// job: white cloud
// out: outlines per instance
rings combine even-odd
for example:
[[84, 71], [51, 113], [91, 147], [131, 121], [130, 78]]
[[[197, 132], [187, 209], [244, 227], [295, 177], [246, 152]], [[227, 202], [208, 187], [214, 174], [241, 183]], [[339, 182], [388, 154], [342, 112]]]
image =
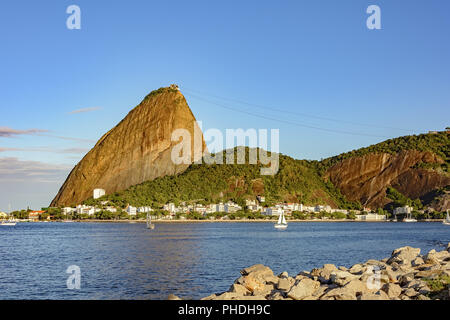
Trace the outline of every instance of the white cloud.
[[7, 157], [5, 158], [0, 158], [0, 182], [31, 182], [50, 183], [61, 182], [65, 179], [72, 168], [72, 166], [46, 163], [38, 161], [23, 161], [13, 157]]

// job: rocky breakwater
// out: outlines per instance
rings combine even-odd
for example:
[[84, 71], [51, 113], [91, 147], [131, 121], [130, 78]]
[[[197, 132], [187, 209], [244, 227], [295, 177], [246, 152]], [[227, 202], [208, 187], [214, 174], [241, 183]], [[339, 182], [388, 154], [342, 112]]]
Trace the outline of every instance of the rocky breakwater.
[[428, 300], [433, 299], [450, 300], [450, 242], [447, 249], [439, 252], [432, 250], [424, 255], [420, 255], [420, 248], [404, 247], [394, 250], [389, 258], [379, 260], [369, 260], [364, 263], [355, 264], [351, 268], [337, 267], [332, 264], [327, 264], [320, 268], [316, 268], [308, 272], [304, 271], [293, 277], [284, 272], [276, 276], [269, 267], [259, 264], [241, 270], [241, 276], [233, 283], [228, 291], [223, 293], [210, 295], [201, 300]]

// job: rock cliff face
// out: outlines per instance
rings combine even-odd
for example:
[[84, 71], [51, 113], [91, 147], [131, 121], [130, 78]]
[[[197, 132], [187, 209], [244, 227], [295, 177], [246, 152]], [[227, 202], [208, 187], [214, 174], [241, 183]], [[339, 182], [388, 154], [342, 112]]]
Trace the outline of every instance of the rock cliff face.
[[198, 160], [206, 149], [202, 133], [184, 97], [176, 87], [158, 89], [152, 92], [115, 127], [105, 134], [72, 171], [52, 202], [50, 206], [66, 206], [78, 204], [92, 196], [94, 188], [102, 188], [109, 194], [126, 189], [131, 186], [166, 175], [173, 175], [183, 172], [190, 164], [175, 164], [171, 159], [172, 148], [182, 140], [172, 141], [172, 133], [177, 129], [185, 129], [191, 134], [191, 155], [190, 162]]
[[395, 154], [379, 153], [371, 153], [364, 156], [351, 158], [341, 161], [327, 170], [325, 178], [331, 180], [349, 200], [358, 201], [365, 206], [372, 208], [382, 207], [391, 201], [386, 198], [386, 188], [391, 185], [409, 198], [413, 199], [421, 197], [432, 191], [450, 184], [450, 178], [448, 175], [440, 174], [434, 171], [417, 168], [413, 167], [420, 163], [443, 163], [443, 159], [431, 152], [423, 152], [412, 150], [405, 150]]

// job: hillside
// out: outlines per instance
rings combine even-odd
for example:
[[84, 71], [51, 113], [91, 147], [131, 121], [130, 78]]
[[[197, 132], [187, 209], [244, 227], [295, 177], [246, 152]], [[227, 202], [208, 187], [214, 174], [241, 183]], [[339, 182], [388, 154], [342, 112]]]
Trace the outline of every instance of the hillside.
[[[207, 203], [230, 200], [242, 203], [247, 198], [253, 199], [258, 195], [265, 195], [268, 204], [278, 201], [299, 202], [310, 205], [327, 203], [333, 207], [348, 208], [358, 208], [362, 205], [375, 209], [380, 207], [389, 208], [393, 201], [386, 193], [388, 187], [393, 187], [407, 199], [420, 199], [421, 205], [430, 205], [442, 210], [448, 208], [448, 198], [443, 193], [443, 189], [450, 184], [448, 169], [449, 165], [449, 133], [441, 132], [437, 134], [427, 134], [391, 139], [369, 147], [356, 150], [320, 161], [297, 160], [280, 154], [280, 171], [274, 176], [260, 176], [259, 165], [191, 165], [185, 172], [172, 176], [162, 177], [133, 186], [124, 191], [112, 194], [100, 200], [109, 200], [119, 206], [124, 206], [129, 203], [136, 206], [147, 205], [158, 207], [165, 203], [196, 200]], [[87, 203], [95, 203], [91, 198]]]
[[[274, 176], [260, 176], [260, 165], [251, 165], [247, 164], [223, 165], [193, 164], [184, 172], [178, 175], [163, 177], [134, 186], [125, 191], [102, 197], [100, 201], [109, 200], [118, 205], [123, 206], [129, 203], [136, 206], [149, 205], [157, 207], [169, 202], [176, 202], [195, 200], [200, 200], [200, 202], [211, 203], [230, 199], [242, 204], [245, 199], [255, 199], [257, 195], [265, 195], [267, 204], [279, 201], [301, 202], [313, 204], [328, 203], [334, 207], [358, 208], [358, 204], [348, 202], [330, 182], [325, 182], [317, 173], [315, 166], [311, 162], [294, 159], [284, 155], [280, 155], [280, 171]], [[91, 204], [96, 203], [92, 198], [86, 203]]]

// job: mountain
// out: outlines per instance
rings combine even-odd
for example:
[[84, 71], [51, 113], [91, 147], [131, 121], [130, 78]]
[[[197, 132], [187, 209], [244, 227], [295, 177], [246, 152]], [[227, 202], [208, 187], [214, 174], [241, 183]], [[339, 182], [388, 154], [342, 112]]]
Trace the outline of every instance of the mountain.
[[[407, 198], [412, 199], [420, 199], [426, 204], [432, 201], [429, 196], [450, 184], [449, 167], [450, 152], [449, 133], [445, 132], [434, 133], [402, 137], [385, 141], [375, 145], [357, 150], [324, 160], [320, 164], [323, 177], [333, 183], [349, 201], [359, 201], [363, 205], [372, 208], [387, 207], [392, 201], [386, 193], [388, 187], [394, 188]], [[442, 209], [437, 203], [435, 207]]]
[[[126, 204], [160, 206], [168, 202], [192, 201], [213, 202], [232, 200], [242, 204], [245, 199], [254, 199], [258, 195], [265, 195], [268, 204], [281, 201], [292, 202], [301, 202], [306, 205], [327, 204], [335, 208], [390, 208], [395, 205], [415, 202], [416, 206], [429, 206], [441, 211], [449, 208], [450, 201], [448, 191], [450, 183], [449, 167], [450, 147], [448, 131], [400, 137], [318, 161], [297, 160], [281, 154], [278, 174], [271, 176], [260, 175], [261, 164], [220, 165], [198, 164], [192, 163], [207, 151], [203, 137], [187, 104], [185, 99], [176, 86], [154, 90], [114, 128], [104, 135], [72, 171], [50, 206], [74, 205], [83, 202], [90, 204], [108, 200], [123, 208]], [[171, 159], [172, 148], [179, 142], [171, 142], [171, 133], [181, 127], [190, 132], [193, 156], [187, 164], [175, 165]], [[99, 200], [92, 200], [92, 193], [95, 188], [104, 188], [107, 194]], [[201, 141], [201, 150], [193, 150], [199, 136]], [[226, 152], [237, 152], [233, 149]]]
[[[50, 206], [66, 206], [79, 204], [93, 195], [93, 190], [97, 188], [105, 189], [106, 194], [122, 191], [131, 186], [163, 176], [179, 174], [188, 168], [190, 163], [200, 158], [206, 147], [203, 136], [189, 107], [184, 97], [174, 84], [170, 87], [161, 88], [152, 92], [117, 125], [103, 136], [78, 164], [74, 167], [52, 202]], [[180, 142], [171, 140], [172, 132], [177, 129], [185, 129], [191, 134], [191, 158], [189, 163], [176, 165], [171, 159], [172, 148]], [[201, 148], [200, 152], [198, 147], [194, 150], [195, 144], [194, 137]]]
[[[258, 195], [264, 195], [268, 205], [277, 201], [301, 202], [307, 205], [328, 204], [332, 207], [355, 209], [365, 206], [375, 209], [380, 208], [388, 208], [393, 202], [388, 193], [388, 188], [393, 188], [405, 199], [419, 199], [421, 204], [430, 206], [440, 211], [450, 208], [447, 190], [450, 184], [449, 169], [449, 135], [446, 131], [435, 134], [428, 134], [395, 138], [369, 147], [356, 150], [320, 161], [297, 160], [280, 154], [280, 168], [276, 176], [260, 176], [260, 165], [243, 164], [239, 165], [223, 165], [193, 164], [184, 172], [178, 175], [162, 177], [133, 186], [122, 192], [116, 193], [103, 198], [119, 206], [123, 206], [129, 203], [136, 206], [151, 205], [156, 207], [169, 202], [177, 202], [194, 200], [207, 203], [230, 200], [243, 203], [245, 199], [254, 199]], [[97, 203], [91, 199], [86, 203], [91, 204]]]

